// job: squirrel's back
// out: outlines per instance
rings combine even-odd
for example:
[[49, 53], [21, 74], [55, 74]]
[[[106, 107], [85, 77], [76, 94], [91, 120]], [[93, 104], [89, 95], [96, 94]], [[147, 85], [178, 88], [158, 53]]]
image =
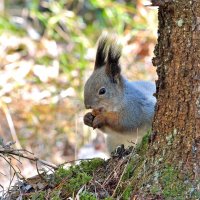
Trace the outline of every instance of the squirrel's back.
[[156, 100], [155, 97], [152, 95], [156, 92], [156, 88], [155, 83], [154, 83], [150, 81], [131, 81], [130, 83], [133, 87], [137, 89], [144, 95], [148, 98], [152, 99], [152, 100], [155, 104]]
[[149, 127], [151, 123], [153, 118], [154, 113], [154, 109], [156, 101], [155, 97], [153, 95], [155, 92], [155, 84], [149, 81], [128, 81], [128, 80], [124, 78], [123, 81], [123, 88], [124, 94], [118, 111], [121, 113], [123, 123], [126, 128], [125, 130], [134, 130], [135, 128], [139, 128], [148, 125]]

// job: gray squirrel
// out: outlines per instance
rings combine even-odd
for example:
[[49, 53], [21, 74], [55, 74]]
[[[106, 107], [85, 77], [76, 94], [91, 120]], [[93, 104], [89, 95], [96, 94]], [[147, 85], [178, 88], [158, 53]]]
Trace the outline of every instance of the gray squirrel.
[[92, 111], [85, 114], [84, 119], [85, 124], [95, 129], [98, 128], [108, 136], [106, 140], [108, 149], [110, 153], [119, 145], [124, 144], [125, 147], [130, 146], [134, 143], [139, 143], [143, 137], [151, 127], [156, 100], [153, 94], [155, 91], [155, 84], [147, 81], [135, 81], [131, 82], [121, 75], [120, 59], [121, 55], [121, 47], [117, 44], [115, 40], [108, 36], [104, 35], [100, 37], [98, 44], [94, 69], [92, 74], [87, 81], [84, 88], [84, 102], [86, 109], [92, 109]]

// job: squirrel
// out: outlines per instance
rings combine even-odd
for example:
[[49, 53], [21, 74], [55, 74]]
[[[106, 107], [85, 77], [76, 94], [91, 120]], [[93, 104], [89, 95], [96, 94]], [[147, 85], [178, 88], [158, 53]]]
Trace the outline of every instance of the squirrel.
[[123, 77], [121, 73], [120, 59], [121, 55], [121, 47], [110, 37], [106, 35], [102, 35], [99, 39], [94, 67], [94, 71], [86, 82], [84, 88], [84, 103], [86, 109], [92, 109], [92, 111], [85, 114], [84, 119], [84, 124], [91, 127], [94, 129], [98, 128], [107, 135], [106, 141], [108, 150], [110, 153], [115, 150], [116, 147], [122, 144], [126, 147], [131, 146], [131, 142], [136, 144], [140, 142], [143, 137], [151, 127], [156, 100], [153, 94], [155, 91], [155, 84], [148, 81], [134, 81], [132, 82]]

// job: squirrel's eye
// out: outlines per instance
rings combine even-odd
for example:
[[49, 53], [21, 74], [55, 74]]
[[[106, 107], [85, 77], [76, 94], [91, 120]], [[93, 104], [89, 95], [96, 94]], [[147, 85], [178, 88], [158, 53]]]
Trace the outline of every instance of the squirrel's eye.
[[106, 93], [106, 89], [104, 87], [99, 90], [99, 95], [102, 95]]

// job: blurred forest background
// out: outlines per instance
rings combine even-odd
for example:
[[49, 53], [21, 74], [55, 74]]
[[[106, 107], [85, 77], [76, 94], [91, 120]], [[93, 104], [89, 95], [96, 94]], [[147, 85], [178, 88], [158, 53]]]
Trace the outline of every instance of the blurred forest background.
[[[120, 38], [124, 47], [121, 61], [123, 70], [126, 76], [132, 80], [156, 80], [155, 69], [152, 65], [151, 61], [157, 37], [157, 10], [144, 5], [150, 3], [146, 0], [28, 0], [0, 0], [0, 114], [0, 143], [4, 142], [15, 141], [15, 147], [27, 149], [40, 158], [56, 164], [76, 159], [83, 146], [91, 143], [90, 149], [105, 151], [101, 138], [91, 142], [95, 135], [94, 131], [83, 125], [82, 119], [85, 112], [83, 101], [83, 86], [93, 69], [95, 54], [96, 41], [103, 31], [117, 34]], [[14, 163], [26, 177], [33, 174], [35, 168], [28, 160], [21, 160], [22, 164]], [[0, 182], [3, 186], [11, 176], [7, 163], [2, 159], [0, 163]]]

